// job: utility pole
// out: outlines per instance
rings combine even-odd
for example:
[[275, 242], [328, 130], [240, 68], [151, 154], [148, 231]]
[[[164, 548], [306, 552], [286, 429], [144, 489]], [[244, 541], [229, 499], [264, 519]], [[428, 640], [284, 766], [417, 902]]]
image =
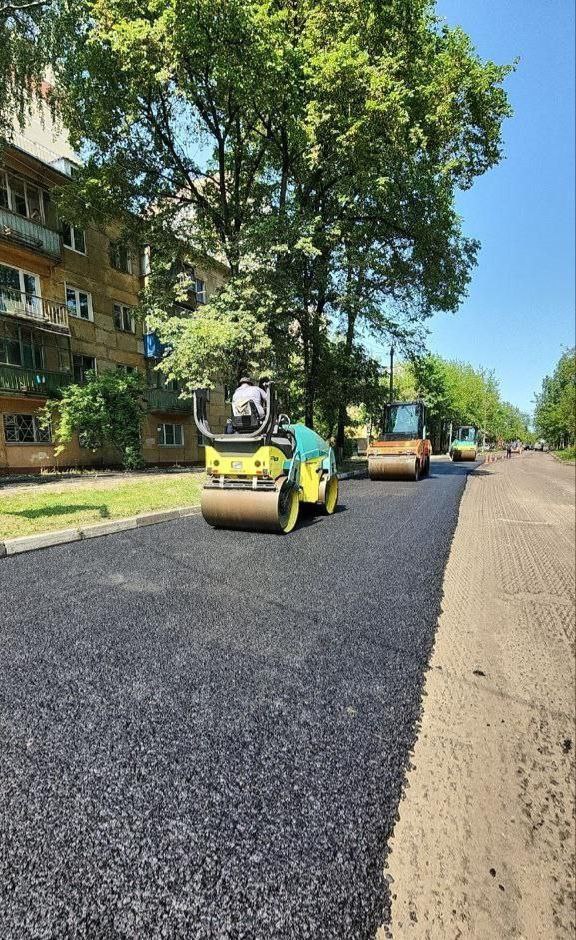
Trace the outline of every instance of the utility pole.
[[389, 387], [389, 402], [392, 403], [394, 395], [393, 390], [393, 377], [394, 355], [394, 349], [393, 344], [390, 349], [390, 364]]
[[486, 452], [486, 435], [487, 413], [487, 405], [486, 386], [485, 371], [486, 370], [482, 369], [483, 387], [483, 397], [484, 413], [483, 422], [484, 426], [483, 431], [483, 451]]

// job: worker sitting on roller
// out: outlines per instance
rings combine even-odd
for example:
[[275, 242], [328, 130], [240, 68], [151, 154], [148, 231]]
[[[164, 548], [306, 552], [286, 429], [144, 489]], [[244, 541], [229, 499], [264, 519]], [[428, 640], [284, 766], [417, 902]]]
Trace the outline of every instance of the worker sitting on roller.
[[237, 388], [232, 397], [232, 408], [234, 416], [239, 416], [250, 415], [251, 411], [249, 403], [253, 403], [260, 418], [264, 417], [265, 412], [266, 396], [264, 390], [258, 386], [254, 385], [249, 377], [242, 377]]

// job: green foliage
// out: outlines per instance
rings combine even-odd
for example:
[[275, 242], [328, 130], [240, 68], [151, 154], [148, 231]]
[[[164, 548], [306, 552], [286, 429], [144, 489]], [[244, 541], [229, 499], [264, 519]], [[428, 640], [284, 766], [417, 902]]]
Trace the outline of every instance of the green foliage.
[[60, 399], [48, 401], [44, 413], [44, 421], [52, 420], [55, 427], [54, 436], [57, 443], [56, 455], [60, 454], [76, 433], [82, 446], [94, 451], [110, 446], [119, 452], [124, 469], [137, 469], [142, 466], [140, 425], [143, 412], [142, 396], [144, 389], [143, 378], [139, 375], [110, 370], [99, 373], [88, 372], [86, 384], [67, 386]]
[[[395, 341], [398, 347], [414, 353], [422, 349], [422, 323], [436, 310], [456, 310], [466, 292], [478, 245], [463, 235], [454, 204], [455, 189], [468, 187], [501, 157], [501, 124], [511, 112], [502, 84], [510, 68], [481, 61], [464, 32], [441, 25], [429, 0], [300, 0], [229, 0], [62, 0], [55, 33], [59, 105], [76, 145], [89, 155], [84, 170], [61, 194], [61, 212], [72, 221], [122, 221], [127, 238], [150, 241], [155, 252], [145, 305], [174, 350], [165, 368], [190, 386], [208, 384], [248, 363], [285, 376], [290, 387], [299, 376], [304, 418], [331, 423], [333, 359], [336, 353], [347, 380], [339, 384], [338, 428], [343, 429], [348, 405], [358, 400], [360, 387], [373, 388], [373, 366], [365, 344]], [[224, 300], [192, 313], [187, 326], [176, 309], [177, 291], [166, 275], [181, 255], [194, 259], [215, 255], [226, 263], [233, 278]]]
[[527, 440], [529, 417], [514, 406], [501, 399], [498, 384], [493, 373], [476, 369], [468, 363], [445, 360], [435, 354], [415, 359], [404, 367], [401, 380], [411, 391], [410, 398], [414, 394], [422, 397], [428, 405], [432, 430], [438, 440], [446, 424], [452, 422], [454, 430], [459, 425], [471, 424], [485, 431], [487, 439], [492, 441], [517, 439]]
[[0, 137], [10, 135], [14, 121], [23, 124], [31, 102], [30, 93], [39, 94], [44, 70], [50, 60], [50, 28], [52, 20], [52, 0], [13, 0], [0, 0]]
[[556, 451], [555, 456], [557, 456], [560, 460], [568, 462], [572, 462], [576, 460], [576, 446], [572, 446], [559, 451]]
[[571, 349], [563, 353], [559, 360], [552, 376], [546, 376], [543, 381], [541, 391], [536, 397], [535, 422], [537, 432], [554, 448], [563, 448], [574, 444], [576, 437], [576, 349]]
[[199, 306], [193, 315], [175, 315], [165, 318], [160, 311], [148, 318], [149, 325], [155, 326], [162, 341], [173, 351], [163, 359], [162, 369], [171, 378], [180, 378], [191, 391], [196, 387], [212, 387], [218, 380], [233, 385], [242, 373], [251, 373], [269, 358], [271, 345], [266, 329], [266, 320], [264, 316], [258, 317], [246, 294], [247, 286], [232, 279], [208, 304]]

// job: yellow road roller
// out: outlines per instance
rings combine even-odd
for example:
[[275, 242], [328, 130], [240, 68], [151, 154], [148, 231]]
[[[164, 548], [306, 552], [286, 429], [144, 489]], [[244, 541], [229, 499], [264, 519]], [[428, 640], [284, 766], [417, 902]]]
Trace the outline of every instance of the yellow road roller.
[[385, 407], [382, 434], [368, 446], [368, 472], [371, 480], [386, 480], [393, 479], [417, 481], [429, 472], [432, 447], [426, 432], [426, 406], [422, 401], [392, 402]]
[[452, 442], [450, 449], [450, 454], [452, 461], [475, 461], [477, 456], [477, 429], [472, 426], [459, 426], [455, 439]]
[[270, 382], [265, 393], [264, 416], [259, 415], [254, 403], [250, 403], [249, 414], [233, 415], [227, 423], [227, 433], [216, 434], [211, 431], [207, 416], [207, 390], [198, 388], [194, 394], [194, 420], [204, 439], [207, 480], [202, 489], [201, 511], [206, 522], [215, 527], [288, 533], [296, 526], [301, 503], [311, 504], [328, 515], [335, 512], [338, 501], [338, 482], [334, 452], [327, 442], [312, 430], [301, 423], [292, 424], [287, 416], [278, 413], [274, 384]]

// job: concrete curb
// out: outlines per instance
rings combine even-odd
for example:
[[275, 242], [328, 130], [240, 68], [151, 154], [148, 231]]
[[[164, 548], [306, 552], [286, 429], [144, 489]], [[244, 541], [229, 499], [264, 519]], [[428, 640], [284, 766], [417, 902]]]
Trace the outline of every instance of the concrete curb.
[[343, 480], [357, 478], [368, 478], [368, 472], [367, 468], [365, 468], [360, 470], [350, 471], [342, 473], [338, 473], [337, 476], [339, 480]]
[[199, 506], [193, 507], [179, 507], [174, 509], [143, 514], [129, 518], [119, 519], [87, 526], [59, 530], [11, 539], [0, 542], [0, 557], [14, 555], [66, 543], [104, 536], [144, 526], [152, 525], [199, 513]]
[[82, 537], [79, 529], [64, 529], [6, 540], [2, 543], [4, 547], [6, 555], [11, 555], [34, 550], [68, 542], [78, 541]]

